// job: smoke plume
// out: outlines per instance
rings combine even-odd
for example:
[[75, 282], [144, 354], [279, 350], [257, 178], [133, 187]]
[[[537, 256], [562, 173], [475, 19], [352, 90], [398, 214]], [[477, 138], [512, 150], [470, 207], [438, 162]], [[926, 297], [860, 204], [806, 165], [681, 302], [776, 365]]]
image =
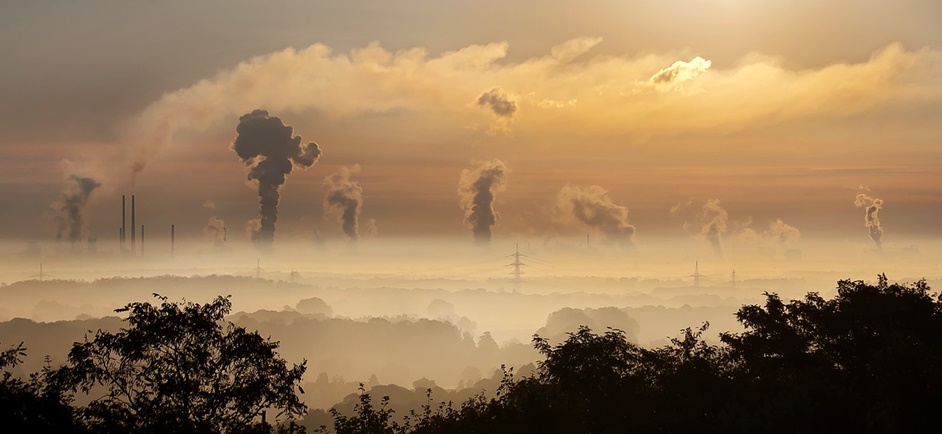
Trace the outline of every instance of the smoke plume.
[[274, 240], [275, 224], [277, 220], [277, 209], [280, 197], [280, 189], [294, 167], [303, 168], [312, 166], [320, 156], [321, 151], [316, 143], [312, 142], [302, 145], [300, 136], [294, 136], [292, 127], [284, 124], [280, 118], [271, 116], [267, 111], [259, 109], [242, 116], [236, 129], [237, 136], [231, 147], [249, 169], [248, 180], [257, 180], [260, 209], [260, 216], [258, 228], [252, 232], [251, 238], [258, 246], [270, 246]]
[[227, 229], [224, 220], [214, 216], [209, 218], [202, 231], [205, 236], [213, 241], [213, 243], [218, 245], [224, 243], [227, 237]]
[[68, 177], [68, 183], [61, 196], [60, 200], [53, 204], [56, 220], [57, 228], [56, 241], [63, 239], [64, 233], [68, 233], [68, 240], [73, 243], [82, 240], [85, 231], [84, 222], [84, 210], [92, 192], [101, 185], [97, 180], [87, 177], [82, 177], [73, 174]]
[[593, 185], [583, 190], [575, 186], [564, 186], [557, 195], [557, 207], [564, 212], [571, 215], [584, 225], [594, 228], [612, 240], [632, 243], [636, 228], [628, 222], [628, 209], [624, 206], [614, 203], [605, 189], [597, 185]]
[[488, 161], [478, 162], [473, 169], [466, 169], [461, 172], [458, 189], [460, 206], [465, 212], [465, 223], [471, 228], [475, 241], [482, 244], [490, 243], [491, 235], [491, 227], [495, 225], [500, 215], [493, 209], [494, 194], [505, 189], [507, 182], [507, 167], [502, 161], [495, 159]]
[[354, 178], [360, 173], [360, 167], [357, 163], [351, 167], [340, 167], [337, 172], [325, 177], [323, 183], [328, 189], [324, 199], [325, 215], [336, 215], [341, 223], [343, 231], [351, 241], [359, 240], [359, 216], [362, 208], [363, 200], [362, 189]]
[[854, 203], [856, 207], [865, 209], [865, 225], [868, 229], [870, 237], [879, 249], [882, 249], [882, 238], [884, 231], [879, 219], [879, 212], [882, 208], [884, 201], [878, 198], [874, 198], [864, 193], [858, 193]]
[[787, 244], [797, 242], [800, 238], [800, 232], [797, 228], [786, 223], [780, 218], [770, 223], [768, 230], [765, 233], [766, 238], [777, 241], [781, 244]]
[[727, 211], [720, 206], [720, 201], [716, 199], [708, 199], [699, 212], [698, 217], [702, 224], [701, 233], [711, 244], [715, 252], [718, 256], [722, 256], [723, 252], [722, 241], [723, 234], [727, 231], [729, 217]]
[[481, 94], [477, 100], [477, 104], [478, 106], [490, 108], [498, 117], [512, 118], [517, 109], [517, 104], [506, 95], [500, 87], [495, 87]]

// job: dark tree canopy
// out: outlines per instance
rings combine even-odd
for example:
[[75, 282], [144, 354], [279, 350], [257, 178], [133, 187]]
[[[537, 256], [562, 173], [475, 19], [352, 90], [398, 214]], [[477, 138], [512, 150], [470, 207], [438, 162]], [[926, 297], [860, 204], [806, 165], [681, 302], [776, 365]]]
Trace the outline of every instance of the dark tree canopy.
[[291, 420], [307, 411], [295, 392], [306, 364], [289, 366], [275, 351], [279, 344], [223, 320], [232, 307], [229, 298], [219, 297], [207, 304], [168, 302], [166, 298], [155, 294], [161, 304], [131, 303], [117, 312], [128, 312], [127, 327], [116, 333], [98, 331], [93, 338], [75, 344], [69, 354], [69, 363], [60, 373], [63, 384], [97, 397], [80, 410], [81, 417], [93, 431], [113, 433], [127, 432], [141, 433], [178, 432], [221, 433], [244, 432], [259, 428], [260, 414], [267, 409], [278, 410], [278, 417]]
[[389, 413], [373, 408], [366, 393], [352, 418], [335, 414], [337, 431], [343, 434], [366, 433], [508, 433], [747, 432], [865, 432], [876, 433], [915, 432], [937, 425], [936, 416], [942, 397], [942, 302], [923, 281], [910, 284], [889, 284], [883, 275], [874, 286], [861, 281], [839, 281], [837, 296], [829, 301], [812, 292], [803, 299], [786, 302], [774, 294], [767, 294], [765, 306], [744, 305], [736, 315], [746, 331], [721, 334], [722, 345], [712, 345], [701, 340], [707, 324], [696, 331], [688, 328], [669, 345], [653, 350], [633, 345], [619, 329], [597, 334], [584, 326], [556, 346], [536, 335], [533, 343], [545, 358], [535, 376], [520, 378], [506, 376], [498, 398], [488, 400], [478, 397], [457, 407], [443, 402], [435, 411], [428, 405], [421, 414], [406, 415], [402, 424], [393, 421]]

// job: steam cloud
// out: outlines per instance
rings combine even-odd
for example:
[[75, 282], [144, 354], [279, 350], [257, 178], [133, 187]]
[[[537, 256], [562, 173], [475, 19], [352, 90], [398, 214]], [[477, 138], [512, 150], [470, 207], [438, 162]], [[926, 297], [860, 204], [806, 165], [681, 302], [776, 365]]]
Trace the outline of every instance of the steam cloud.
[[628, 211], [626, 207], [613, 202], [605, 189], [597, 185], [593, 185], [583, 190], [575, 186], [564, 186], [557, 195], [557, 206], [562, 210], [570, 214], [580, 222], [599, 231], [610, 239], [632, 243], [636, 228], [628, 222]]
[[879, 219], [878, 215], [884, 203], [882, 199], [872, 197], [864, 193], [858, 193], [854, 203], [857, 208], [865, 208], [865, 225], [869, 231], [869, 235], [879, 249], [882, 249], [882, 238], [884, 231]]
[[258, 181], [258, 192], [260, 200], [260, 218], [257, 228], [252, 231], [251, 238], [258, 246], [270, 246], [274, 240], [275, 224], [277, 220], [277, 209], [280, 197], [279, 190], [294, 167], [304, 168], [312, 166], [320, 156], [321, 151], [316, 143], [310, 142], [301, 146], [301, 136], [293, 136], [293, 127], [284, 124], [280, 118], [271, 116], [266, 110], [257, 109], [250, 113], [242, 116], [236, 130], [238, 134], [231, 147], [249, 169], [248, 179]]
[[479, 95], [476, 105], [483, 107], [488, 107], [499, 117], [511, 118], [517, 110], [517, 104], [506, 95], [500, 87], [495, 87]]
[[53, 205], [55, 212], [57, 228], [56, 240], [62, 240], [65, 232], [67, 232], [69, 241], [74, 243], [82, 239], [85, 231], [83, 213], [92, 192], [101, 185], [97, 180], [87, 177], [82, 177], [73, 174], [69, 176], [67, 186], [63, 192], [60, 200]]
[[493, 209], [494, 194], [505, 189], [507, 182], [507, 167], [502, 161], [495, 159], [477, 163], [475, 168], [462, 170], [459, 180], [459, 196], [460, 206], [465, 212], [465, 222], [471, 229], [476, 242], [482, 244], [489, 243], [491, 238], [491, 227], [495, 225], [500, 215]]
[[715, 253], [720, 257], [723, 253], [722, 238], [727, 230], [729, 217], [727, 211], [720, 206], [720, 201], [716, 199], [708, 199], [699, 212], [698, 217], [703, 224], [701, 229], [701, 233], [711, 244]]
[[333, 214], [338, 216], [341, 223], [343, 231], [351, 241], [359, 240], [358, 223], [363, 201], [363, 194], [362, 189], [354, 178], [359, 174], [361, 167], [357, 164], [350, 167], [342, 167], [336, 172], [326, 177], [323, 182], [324, 186], [329, 187], [324, 199], [325, 214]]
[[776, 240], [782, 244], [786, 244], [798, 241], [800, 238], [800, 232], [797, 228], [786, 223], [780, 218], [770, 223], [769, 227], [765, 234], [767, 238]]
[[227, 232], [224, 220], [214, 216], [208, 219], [207, 223], [201, 232], [208, 238], [212, 239], [214, 244], [218, 245], [224, 243], [227, 237], [226, 231]]

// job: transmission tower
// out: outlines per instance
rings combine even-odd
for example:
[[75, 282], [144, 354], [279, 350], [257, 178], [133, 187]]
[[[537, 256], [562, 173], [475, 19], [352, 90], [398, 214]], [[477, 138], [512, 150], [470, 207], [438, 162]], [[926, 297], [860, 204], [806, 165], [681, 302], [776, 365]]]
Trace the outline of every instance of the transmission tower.
[[516, 244], [515, 254], [509, 255], [509, 257], [513, 258], [513, 262], [505, 266], [510, 267], [514, 267], [510, 273], [514, 278], [514, 287], [513, 292], [517, 293], [521, 285], [521, 276], [526, 273], [521, 269], [527, 265], [521, 261], [521, 257], [527, 257], [519, 252], [519, 244]]
[[695, 273], [689, 276], [694, 278], [694, 286], [699, 288], [700, 284], [700, 278], [704, 276], [703, 275], [699, 273], [698, 261], [696, 262], [695, 263]]

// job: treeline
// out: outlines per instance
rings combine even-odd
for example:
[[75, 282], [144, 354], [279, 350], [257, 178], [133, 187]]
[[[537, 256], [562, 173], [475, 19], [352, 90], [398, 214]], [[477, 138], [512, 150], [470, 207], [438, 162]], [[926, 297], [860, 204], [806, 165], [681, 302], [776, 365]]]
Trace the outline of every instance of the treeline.
[[[510, 368], [492, 382], [499, 384], [495, 395], [459, 396], [438, 388], [431, 382], [415, 382], [413, 390], [366, 388], [331, 410], [332, 421], [319, 428], [309, 425], [325, 417], [303, 419], [306, 410], [299, 397], [304, 392], [300, 382], [307, 363], [289, 365], [276, 351], [278, 344], [223, 319], [232, 306], [222, 297], [209, 304], [175, 303], [161, 297], [159, 304], [133, 303], [124, 308], [129, 317], [118, 332], [102, 331], [72, 346], [66, 365], [46, 368], [24, 379], [10, 373], [24, 354], [24, 347], [15, 345], [0, 354], [0, 415], [11, 432], [99, 432], [124, 433], [189, 432], [315, 432], [404, 434], [457, 433], [760, 432], [912, 432], [933, 426], [942, 394], [942, 300], [923, 282], [890, 285], [883, 275], [874, 286], [861, 281], [838, 281], [837, 295], [829, 301], [812, 292], [803, 299], [788, 302], [768, 293], [764, 305], [745, 305], [735, 314], [744, 331], [721, 334], [719, 344], [703, 340], [707, 325], [686, 331], [666, 345], [652, 350], [635, 344], [619, 329], [593, 331], [584, 326], [557, 344], [536, 335], [532, 344], [542, 357], [534, 371], [517, 374]], [[409, 406], [397, 406], [392, 399], [411, 399]], [[418, 412], [402, 410], [418, 403]]]
[[521, 377], [508, 372], [495, 399], [481, 397], [460, 403], [426, 404], [420, 411], [398, 416], [391, 412], [386, 397], [377, 401], [364, 390], [352, 415], [334, 411], [334, 431], [339, 434], [368, 433], [410, 434], [460, 433], [776, 432], [917, 432], [937, 424], [937, 410], [942, 398], [942, 301], [923, 281], [911, 285], [889, 284], [883, 275], [875, 286], [859, 281], [839, 281], [837, 295], [829, 301], [812, 292], [802, 300], [786, 302], [773, 294], [766, 294], [765, 306], [746, 305], [735, 315], [746, 331], [721, 334], [721, 345], [710, 345], [701, 338], [708, 325], [688, 330], [663, 348], [648, 349], [632, 344], [621, 330], [611, 329], [598, 334], [584, 327], [556, 346], [537, 336], [533, 344], [544, 357], [535, 374]]

